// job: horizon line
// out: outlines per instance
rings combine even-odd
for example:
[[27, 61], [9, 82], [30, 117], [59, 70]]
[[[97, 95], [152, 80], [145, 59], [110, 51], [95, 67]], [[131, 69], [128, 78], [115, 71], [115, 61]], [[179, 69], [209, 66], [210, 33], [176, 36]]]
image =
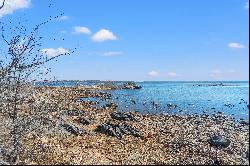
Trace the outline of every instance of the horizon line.
[[[41, 81], [106, 81], [127, 82], [131, 81], [132, 82], [249, 82], [249, 80], [96, 80], [90, 79], [82, 80], [68, 79], [70, 80], [65, 79], [51, 80], [45, 80], [47, 79]], [[34, 82], [38, 82], [40, 81], [36, 81]]]

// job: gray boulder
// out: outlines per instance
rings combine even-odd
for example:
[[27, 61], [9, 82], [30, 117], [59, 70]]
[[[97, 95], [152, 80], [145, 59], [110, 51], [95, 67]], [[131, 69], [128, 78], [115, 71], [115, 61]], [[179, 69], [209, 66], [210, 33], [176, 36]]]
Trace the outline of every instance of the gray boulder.
[[108, 123], [104, 123], [98, 126], [97, 127], [95, 130], [97, 132], [98, 132], [111, 136], [118, 137], [116, 138], [121, 139], [123, 135], [120, 130], [118, 125], [107, 122]]
[[225, 148], [229, 146], [231, 142], [230, 140], [222, 136], [216, 136], [212, 137], [209, 141], [209, 143], [213, 146], [217, 147], [221, 147]]
[[113, 119], [127, 121], [135, 121], [136, 120], [133, 114], [129, 112], [114, 112], [112, 113], [111, 114], [111, 118]]

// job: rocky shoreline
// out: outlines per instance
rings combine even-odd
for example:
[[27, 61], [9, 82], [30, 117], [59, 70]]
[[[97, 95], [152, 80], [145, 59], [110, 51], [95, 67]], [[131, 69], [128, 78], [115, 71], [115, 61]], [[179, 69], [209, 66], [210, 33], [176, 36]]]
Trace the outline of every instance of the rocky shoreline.
[[[92, 87], [88, 88], [79, 86], [81, 87], [36, 87], [37, 94], [36, 98], [44, 98], [48, 100], [52, 97], [55, 104], [60, 105], [61, 111], [52, 112], [53, 121], [56, 125], [53, 127], [44, 127], [43, 132], [37, 133], [30, 133], [24, 137], [23, 141], [26, 150], [20, 158], [22, 162], [19, 164], [106, 164], [159, 164], [163, 165], [167, 164], [225, 164], [236, 165], [249, 164], [249, 124], [241, 123], [236, 123], [219, 111], [212, 118], [205, 115], [166, 115], [140, 114], [137, 112], [123, 112], [117, 109], [116, 103], [109, 103], [102, 107], [98, 106], [96, 102], [90, 101], [80, 101], [77, 99], [91, 97], [105, 100], [109, 98], [111, 94], [97, 91], [99, 88]], [[32, 149], [34, 155], [29, 158], [25, 158]], [[176, 105], [168, 105], [172, 108]]]

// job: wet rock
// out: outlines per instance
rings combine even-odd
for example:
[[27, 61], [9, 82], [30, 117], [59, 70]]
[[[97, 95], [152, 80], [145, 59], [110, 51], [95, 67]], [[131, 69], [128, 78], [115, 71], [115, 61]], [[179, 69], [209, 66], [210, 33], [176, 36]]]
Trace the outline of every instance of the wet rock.
[[249, 151], [250, 150], [246, 151], [246, 157], [249, 161]]
[[123, 88], [121, 89], [141, 89], [142, 87], [138, 85], [137, 85], [133, 82], [129, 82], [124, 84], [123, 83]]
[[212, 137], [209, 141], [209, 142], [212, 146], [219, 147], [224, 147], [225, 148], [229, 146], [231, 142], [230, 140], [222, 136], [216, 136]]
[[124, 134], [136, 136], [134, 137], [143, 137], [143, 133], [142, 133], [138, 130], [126, 124], [120, 124], [122, 125], [115, 124], [109, 122], [105, 123], [104, 123], [96, 127], [95, 131], [111, 136], [117, 137], [118, 139], [122, 139], [122, 138]]
[[106, 107], [111, 108], [117, 108], [118, 106], [118, 105], [112, 102], [109, 103], [108, 104], [107, 102]]
[[119, 139], [123, 138], [122, 137], [122, 134], [118, 128], [113, 124], [109, 123], [104, 123], [98, 126], [97, 127], [95, 130], [97, 132], [99, 132], [110, 136], [114, 136], [118, 138]]
[[204, 118], [205, 119], [209, 117], [209, 115], [207, 114], [202, 114], [201, 118]]
[[92, 123], [91, 122], [89, 119], [83, 117], [79, 119], [79, 122], [84, 125], [88, 125]]
[[122, 132], [126, 134], [135, 136], [136, 137], [143, 137], [143, 133], [136, 129], [126, 124], [122, 124], [124, 125], [120, 125], [119, 127], [121, 131]]
[[134, 116], [135, 115], [131, 115], [133, 114], [129, 112], [115, 112], [111, 113], [111, 116], [113, 119], [127, 121], [135, 121], [136, 120]]
[[79, 128], [71, 124], [68, 124], [64, 123], [63, 125], [62, 123], [62, 128], [63, 126], [65, 130], [73, 134], [78, 136], [79, 135], [83, 135], [88, 133], [84, 130], [85, 129]]
[[136, 104], [136, 101], [131, 99], [131, 102], [134, 104]]
[[171, 110], [176, 108], [177, 106], [177, 105], [170, 103], [168, 104], [167, 105], [168, 109]]
[[249, 125], [249, 122], [243, 120], [242, 119], [239, 123], [243, 125]]
[[230, 108], [235, 106], [234, 105], [229, 103], [225, 104], [223, 105]]
[[197, 118], [194, 122], [195, 124], [200, 125], [205, 123], [201, 118]]

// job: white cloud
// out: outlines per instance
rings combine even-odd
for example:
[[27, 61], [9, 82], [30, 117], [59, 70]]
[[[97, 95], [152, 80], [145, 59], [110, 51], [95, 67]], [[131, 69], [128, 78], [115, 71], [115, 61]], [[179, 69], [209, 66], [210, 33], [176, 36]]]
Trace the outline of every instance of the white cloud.
[[245, 46], [239, 43], [231, 42], [233, 43], [229, 43], [228, 46], [228, 47], [236, 49], [240, 49], [245, 47]]
[[167, 74], [167, 75], [173, 77], [177, 77], [181, 75], [174, 72], [170, 72], [168, 73]]
[[110, 31], [106, 29], [102, 29], [100, 30], [92, 36], [92, 40], [96, 42], [102, 42], [108, 40], [117, 40], [117, 37]]
[[224, 72], [219, 69], [215, 69], [211, 71], [211, 73], [216, 74], [222, 74]]
[[233, 69], [229, 69], [228, 72], [229, 73], [235, 73], [237, 71]]
[[[0, 17], [3, 17], [4, 15], [11, 14], [16, 10], [24, 8], [28, 8], [30, 5], [31, 0], [6, 0], [5, 3], [4, 7], [0, 10]], [[1, 1], [2, 3], [2, 0]]]
[[58, 17], [58, 20], [68, 20], [69, 18], [69, 16], [62, 16]]
[[249, 9], [249, 1], [247, 1], [245, 7], [247, 9]]
[[77, 26], [75, 27], [74, 28], [74, 32], [72, 33], [79, 34], [91, 34], [91, 32], [87, 27]]
[[50, 57], [52, 57], [63, 54], [69, 54], [69, 51], [67, 49], [63, 48], [59, 47], [61, 48], [55, 48], [57, 49], [53, 48], [46, 48], [41, 50], [44, 54]]
[[106, 52], [102, 55], [105, 56], [116, 56], [124, 54], [122, 53], [124, 52], [116, 51], [109, 51], [111, 52]]
[[215, 69], [210, 72], [210, 77], [212, 77], [216, 79], [220, 79], [222, 75], [224, 72], [222, 70], [218, 69]]
[[160, 75], [161, 74], [157, 71], [153, 71], [155, 70], [151, 71], [147, 74], [152, 77], [156, 77]]

